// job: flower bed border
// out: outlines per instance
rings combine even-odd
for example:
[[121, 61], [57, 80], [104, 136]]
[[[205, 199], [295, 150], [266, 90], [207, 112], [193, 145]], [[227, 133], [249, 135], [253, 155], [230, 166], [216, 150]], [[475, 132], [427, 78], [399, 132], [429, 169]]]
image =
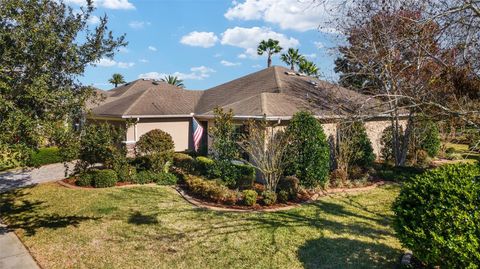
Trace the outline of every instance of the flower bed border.
[[345, 194], [358, 192], [367, 191], [377, 188], [377, 187], [389, 184], [397, 184], [397, 183], [386, 181], [378, 181], [369, 186], [353, 188], [334, 188], [326, 190], [323, 190], [314, 194], [311, 198], [303, 202], [301, 202], [283, 205], [278, 205], [270, 207], [258, 207], [254, 208], [246, 206], [241, 206], [245, 208], [242, 208], [236, 205], [235, 207], [226, 205], [209, 202], [191, 196], [183, 189], [178, 185], [173, 187], [186, 201], [195, 206], [199, 208], [215, 211], [226, 212], [273, 212], [289, 210], [298, 207], [302, 205], [307, 204], [314, 202], [320, 198], [323, 197], [334, 194]]

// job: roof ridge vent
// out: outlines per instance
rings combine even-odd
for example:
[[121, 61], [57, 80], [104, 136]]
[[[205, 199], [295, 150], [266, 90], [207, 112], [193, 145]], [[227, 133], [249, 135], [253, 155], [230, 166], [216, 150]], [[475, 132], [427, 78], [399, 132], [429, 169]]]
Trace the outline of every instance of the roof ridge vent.
[[294, 72], [288, 71], [283, 72], [287, 75], [296, 75], [296, 73]]
[[153, 79], [152, 84], [157, 85], [159, 85], [159, 81], [155, 80], [154, 81]]

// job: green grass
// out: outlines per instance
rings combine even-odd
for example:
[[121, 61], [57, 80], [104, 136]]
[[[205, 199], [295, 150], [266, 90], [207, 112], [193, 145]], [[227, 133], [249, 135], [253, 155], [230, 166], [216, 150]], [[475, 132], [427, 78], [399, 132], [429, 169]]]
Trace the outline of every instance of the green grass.
[[286, 211], [271, 213], [227, 213], [204, 210], [194, 207], [182, 199], [172, 188], [163, 186], [150, 186], [88, 190], [70, 189], [52, 183], [24, 189], [0, 195], [0, 215], [17, 233], [39, 262], [43, 268], [393, 268], [402, 253], [402, 249], [390, 226], [392, 215], [390, 207], [399, 190], [397, 186], [390, 185], [366, 192], [346, 195], [335, 195], [323, 198], [317, 202]]

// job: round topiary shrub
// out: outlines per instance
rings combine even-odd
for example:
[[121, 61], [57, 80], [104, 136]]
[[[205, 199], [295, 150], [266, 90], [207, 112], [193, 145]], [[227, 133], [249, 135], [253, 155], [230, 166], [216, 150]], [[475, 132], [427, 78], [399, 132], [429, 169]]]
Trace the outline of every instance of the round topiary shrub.
[[403, 185], [400, 193], [393, 206], [395, 214], [394, 227], [398, 237], [404, 246], [413, 251], [414, 255], [429, 266], [439, 266], [443, 268], [478, 268], [480, 262], [480, 166], [473, 164], [457, 164], [453, 165], [447, 165], [424, 173], [415, 177]]
[[154, 154], [159, 152], [170, 151], [174, 150], [174, 143], [172, 138], [170, 134], [158, 129], [154, 129], [142, 135], [139, 140], [136, 144], [136, 149], [139, 154], [145, 155], [149, 155]]
[[91, 171], [91, 174], [93, 182], [93, 187], [98, 188], [102, 188], [115, 186], [118, 180], [117, 175], [115, 171], [110, 169], [106, 169], [104, 170], [95, 170]]
[[321, 124], [310, 112], [298, 112], [293, 117], [286, 130], [286, 134], [290, 137], [291, 141], [288, 148], [288, 152], [291, 163], [287, 168], [286, 174], [298, 176], [301, 185], [308, 187], [314, 187], [320, 185], [325, 186], [328, 181], [329, 170], [330, 166], [330, 149]]
[[256, 204], [257, 198], [258, 196], [256, 191], [252, 190], [245, 190], [242, 192], [243, 196], [243, 200], [244, 204], [248, 206], [252, 206]]
[[170, 134], [158, 129], [154, 129], [142, 135], [136, 145], [137, 154], [144, 157], [143, 160], [148, 163], [144, 165], [153, 171], [158, 172], [163, 171], [164, 167], [168, 162], [173, 163], [174, 143]]
[[279, 190], [277, 197], [278, 195], [278, 199], [281, 203], [285, 203], [288, 202], [289, 198], [289, 193], [287, 191], [283, 190], [281, 190], [280, 192]]
[[176, 167], [181, 169], [186, 172], [191, 173], [193, 172], [196, 164], [195, 163], [195, 159], [191, 156], [187, 154], [183, 153], [174, 153], [173, 158], [173, 165]]
[[93, 181], [92, 174], [91, 172], [84, 172], [79, 175], [75, 183], [76, 183], [76, 185], [83, 187], [92, 186]]

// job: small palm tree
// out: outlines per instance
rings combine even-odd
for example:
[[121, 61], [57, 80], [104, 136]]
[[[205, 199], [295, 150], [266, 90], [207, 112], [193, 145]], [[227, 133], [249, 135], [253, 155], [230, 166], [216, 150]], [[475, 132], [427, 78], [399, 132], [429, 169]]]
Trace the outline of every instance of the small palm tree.
[[114, 87], [116, 87], [120, 84], [126, 83], [125, 82], [123, 75], [119, 74], [120, 73], [116, 73], [112, 75], [112, 79], [111, 77], [108, 82], [114, 85]]
[[282, 49], [283, 48], [279, 46], [279, 41], [277, 40], [269, 39], [266, 41], [264, 40], [260, 42], [260, 43], [257, 49], [257, 54], [259, 55], [263, 55], [263, 53], [267, 53], [268, 59], [267, 63], [267, 67], [271, 67], [271, 56], [274, 54], [279, 53]]
[[299, 50], [297, 49], [289, 48], [287, 52], [281, 55], [281, 60], [287, 64], [288, 65], [290, 65], [290, 69], [293, 71], [295, 70], [295, 66], [300, 64], [301, 62], [305, 60], [305, 58], [303, 55], [299, 54]]
[[175, 86], [180, 88], [184, 88], [186, 86], [183, 84], [183, 80], [179, 79], [177, 76], [173, 76], [170, 75], [166, 76], [162, 79], [161, 79], [162, 81]]
[[304, 60], [300, 62], [299, 67], [299, 72], [303, 73], [309, 76], [318, 77], [319, 68], [313, 62], [305, 60]]

